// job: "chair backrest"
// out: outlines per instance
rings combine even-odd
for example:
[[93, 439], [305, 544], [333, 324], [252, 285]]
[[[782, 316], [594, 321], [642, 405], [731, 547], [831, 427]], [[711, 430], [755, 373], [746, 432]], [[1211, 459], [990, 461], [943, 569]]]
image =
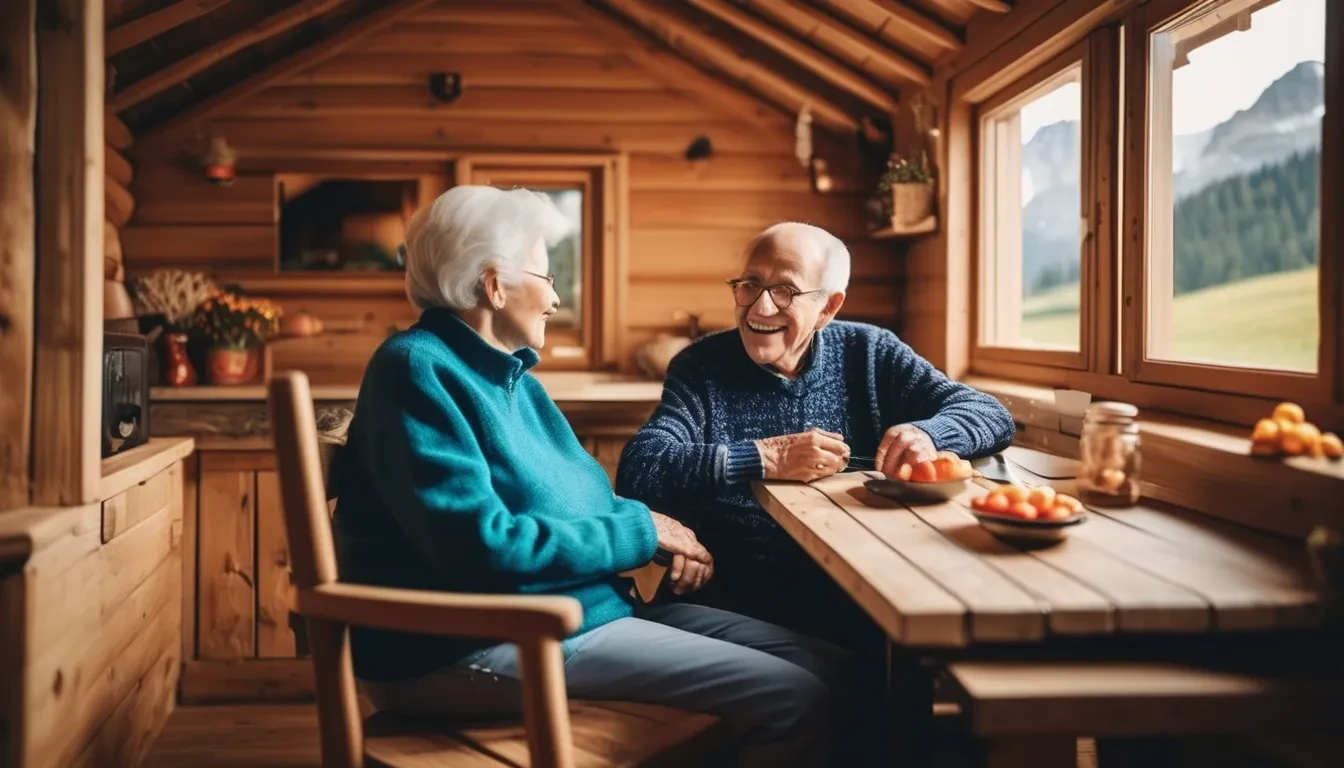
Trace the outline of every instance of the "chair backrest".
[[[299, 371], [275, 374], [267, 384], [272, 438], [275, 445], [286, 532], [289, 541], [293, 583], [300, 592], [338, 580], [338, 571], [314, 409], [307, 376]], [[363, 764], [363, 733], [352, 663], [348, 626], [336, 622], [308, 619], [321, 731], [323, 765], [338, 768], [360, 768]]]

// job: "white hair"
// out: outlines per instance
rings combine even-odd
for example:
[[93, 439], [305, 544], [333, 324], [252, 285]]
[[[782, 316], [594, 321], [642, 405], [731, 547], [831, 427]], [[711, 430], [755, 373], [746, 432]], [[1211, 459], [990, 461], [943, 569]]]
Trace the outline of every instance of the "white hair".
[[521, 277], [521, 264], [539, 239], [552, 246], [570, 232], [571, 224], [545, 194], [522, 188], [503, 190], [487, 186], [465, 185], [450, 189], [413, 216], [406, 231], [406, 290], [409, 301], [420, 311], [439, 306], [461, 311], [475, 307], [481, 298], [484, 270], [494, 266], [505, 284], [515, 284]]
[[825, 265], [820, 288], [831, 294], [847, 290], [851, 269], [851, 257], [848, 249], [839, 238], [822, 228], [801, 222], [783, 221], [770, 226], [752, 238], [747, 247], [746, 252], [748, 259], [764, 245], [774, 241], [790, 231], [794, 231], [805, 234], [821, 253]]

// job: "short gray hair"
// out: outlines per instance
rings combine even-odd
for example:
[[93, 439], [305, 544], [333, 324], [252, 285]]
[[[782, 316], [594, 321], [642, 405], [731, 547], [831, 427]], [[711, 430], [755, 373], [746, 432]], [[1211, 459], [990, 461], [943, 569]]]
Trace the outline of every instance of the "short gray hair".
[[761, 246], [778, 238], [787, 230], [798, 230], [806, 234], [821, 253], [825, 264], [821, 288], [829, 293], [846, 292], [849, 283], [851, 270], [851, 255], [843, 241], [826, 230], [816, 226], [800, 222], [782, 221], [770, 226], [751, 239], [746, 250], [747, 259], [755, 254]]
[[521, 188], [503, 190], [488, 186], [464, 185], [450, 189], [412, 217], [406, 233], [406, 290], [409, 301], [420, 311], [439, 306], [461, 311], [475, 307], [481, 297], [482, 275], [487, 268], [494, 267], [507, 285], [520, 280], [520, 264], [539, 238], [551, 246], [567, 235], [572, 225], [545, 194]]

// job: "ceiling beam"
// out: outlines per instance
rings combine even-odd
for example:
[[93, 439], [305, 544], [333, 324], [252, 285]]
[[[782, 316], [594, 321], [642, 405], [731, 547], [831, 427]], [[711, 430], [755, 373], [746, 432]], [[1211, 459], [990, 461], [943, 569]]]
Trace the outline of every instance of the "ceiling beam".
[[888, 114], [896, 112], [898, 108], [896, 100], [888, 93], [811, 46], [798, 42], [770, 25], [720, 0], [685, 0], [690, 3], [762, 43], [818, 76], [843, 89]]
[[1012, 10], [1012, 6], [1002, 0], [967, 0], [967, 2], [982, 9], [997, 13], [1006, 13]]
[[105, 56], [109, 57], [135, 46], [209, 12], [232, 0], [178, 0], [172, 4], [120, 25], [108, 31], [105, 38]]
[[850, 29], [843, 23], [795, 0], [739, 0], [739, 4], [747, 5], [793, 29], [798, 35], [839, 56], [857, 62], [861, 69], [881, 79], [882, 75], [868, 68], [874, 65], [894, 74], [903, 81], [922, 86], [930, 84], [930, 76], [927, 68], [918, 62], [888, 49], [879, 43]]
[[240, 32], [205, 48], [154, 73], [133, 83], [109, 98], [109, 107], [116, 112], [123, 112], [170, 87], [174, 86], [244, 49], [286, 31], [335, 7], [346, 0], [302, 0], [300, 2], [268, 17]]
[[436, 0], [397, 0], [346, 24], [343, 28], [313, 45], [295, 52], [241, 81], [199, 102], [143, 133], [142, 140], [147, 141], [169, 134], [185, 126], [196, 124], [244, 100], [274, 84], [337, 55], [372, 35], [382, 31], [401, 19], [438, 1]]
[[627, 24], [582, 1], [566, 0], [556, 6], [589, 28], [596, 30], [618, 44], [618, 49], [645, 72], [671, 90], [683, 91], [701, 103], [752, 124], [771, 130], [787, 131], [791, 123], [774, 106], [755, 95], [719, 81], [674, 53], [667, 51], [646, 36], [629, 28]]
[[[889, 22], [879, 28], [879, 32], [888, 27], [903, 33], [919, 38], [948, 51], [958, 51], [962, 46], [962, 42], [952, 31], [907, 5], [891, 0], [867, 0], [889, 17]], [[828, 5], [836, 4], [828, 1]]]
[[653, 5], [635, 0], [602, 0], [608, 5], [666, 43], [669, 47], [682, 52], [694, 60], [706, 62], [794, 112], [807, 105], [817, 121], [836, 131], [853, 132], [859, 127], [854, 119], [828, 100], [797, 85], [678, 18]]

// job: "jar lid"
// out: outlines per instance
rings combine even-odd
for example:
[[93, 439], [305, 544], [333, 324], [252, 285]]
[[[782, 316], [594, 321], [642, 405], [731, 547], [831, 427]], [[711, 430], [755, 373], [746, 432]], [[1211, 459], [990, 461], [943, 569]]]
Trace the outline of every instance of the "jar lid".
[[1138, 413], [1137, 407], [1128, 403], [1109, 401], [1099, 401], [1092, 403], [1087, 409], [1087, 418], [1102, 420], [1131, 420], [1137, 417]]

